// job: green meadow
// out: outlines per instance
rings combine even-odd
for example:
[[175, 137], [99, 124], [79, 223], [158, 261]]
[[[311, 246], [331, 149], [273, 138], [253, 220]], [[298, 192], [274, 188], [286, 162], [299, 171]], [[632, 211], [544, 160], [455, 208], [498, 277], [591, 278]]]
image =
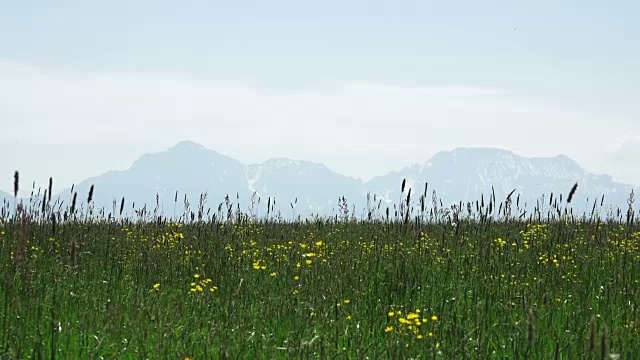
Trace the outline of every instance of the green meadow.
[[0, 221], [0, 358], [5, 359], [276, 359], [280, 358], [359, 359], [436, 359], [493, 358], [516, 359], [636, 359], [640, 357], [640, 226], [632, 219], [571, 216], [558, 211], [558, 216], [491, 217], [485, 203], [478, 207], [478, 214], [460, 212], [454, 216], [382, 216], [357, 220], [348, 216], [301, 221], [262, 220], [230, 213], [228, 217], [201, 219], [187, 216], [175, 221], [142, 213], [127, 219], [93, 210], [68, 209], [62, 214], [52, 212], [48, 204], [19, 207]]

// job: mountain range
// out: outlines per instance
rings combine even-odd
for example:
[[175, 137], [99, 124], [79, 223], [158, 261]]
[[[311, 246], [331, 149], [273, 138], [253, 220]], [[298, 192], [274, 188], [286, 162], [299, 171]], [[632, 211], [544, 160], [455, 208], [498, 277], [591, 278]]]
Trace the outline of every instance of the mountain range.
[[[164, 151], [142, 155], [128, 170], [110, 171], [83, 181], [72, 188], [78, 195], [78, 206], [86, 207], [89, 190], [94, 185], [93, 206], [117, 214], [124, 197], [124, 214], [130, 215], [145, 204], [149, 213], [156, 209], [166, 216], [183, 215], [187, 200], [191, 211], [197, 212], [199, 201], [206, 200], [203, 210], [211, 216], [220, 210], [226, 212], [225, 199], [227, 195], [233, 209], [261, 216], [267, 213], [267, 203], [272, 205], [273, 212], [279, 213], [285, 218], [314, 215], [333, 216], [340, 212], [339, 199], [345, 198], [349, 212], [355, 211], [357, 217], [366, 216], [366, 208], [379, 208], [381, 213], [389, 206], [393, 213], [394, 205], [406, 200], [408, 190], [412, 191], [411, 204], [419, 209], [419, 196], [424, 194], [427, 204], [431, 206], [433, 194], [446, 206], [460, 202], [473, 202], [494, 194], [498, 203], [502, 201], [513, 191], [512, 199], [530, 211], [537, 202], [548, 202], [550, 194], [566, 196], [576, 182], [578, 187], [570, 205], [575, 212], [590, 211], [595, 201], [599, 207], [604, 194], [603, 205], [625, 208], [631, 190], [638, 191], [635, 186], [614, 182], [610, 176], [590, 174], [569, 157], [562, 155], [544, 158], [527, 158], [505, 150], [490, 148], [461, 148], [440, 152], [423, 164], [417, 164], [374, 178], [367, 182], [333, 172], [323, 164], [282, 158], [271, 159], [259, 164], [247, 165], [190, 141], [183, 141]], [[52, 199], [69, 204], [72, 198], [71, 188], [54, 195]], [[0, 197], [13, 202], [13, 195], [0, 192]], [[404, 180], [406, 184], [403, 194], [400, 187]], [[200, 197], [206, 191], [206, 198]]]

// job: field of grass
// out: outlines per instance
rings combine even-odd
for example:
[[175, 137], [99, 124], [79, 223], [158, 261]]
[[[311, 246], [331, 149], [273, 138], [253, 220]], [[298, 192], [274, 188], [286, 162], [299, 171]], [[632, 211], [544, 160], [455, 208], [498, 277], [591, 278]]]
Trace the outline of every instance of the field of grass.
[[531, 217], [501, 221], [461, 217], [454, 221], [391, 220], [359, 221], [340, 218], [295, 222], [241, 220], [177, 221], [153, 218], [147, 220], [73, 216], [64, 219], [40, 215], [38, 208], [0, 219], [0, 358], [131, 359], [300, 358], [416, 359], [429, 358], [455, 359], [472, 358], [539, 359], [640, 358], [640, 227], [634, 222], [582, 220], [562, 216], [549, 222]]

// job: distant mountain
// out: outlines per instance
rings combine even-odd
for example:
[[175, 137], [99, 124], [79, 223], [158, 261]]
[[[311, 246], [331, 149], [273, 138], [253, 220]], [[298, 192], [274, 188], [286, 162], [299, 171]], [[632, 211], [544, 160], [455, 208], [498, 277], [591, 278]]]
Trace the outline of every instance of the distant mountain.
[[14, 197], [14, 196], [2, 191], [0, 191], [0, 209], [5, 203], [5, 201], [9, 203], [11, 207], [12, 205], [13, 207]]
[[[125, 213], [132, 214], [132, 206], [139, 210], [145, 203], [150, 213], [159, 205], [159, 211], [166, 215], [181, 215], [185, 207], [184, 203], [185, 195], [191, 210], [196, 210], [202, 193], [207, 193], [207, 203], [205, 208], [216, 206], [228, 193], [234, 202], [238, 192], [246, 201], [248, 192], [246, 184], [246, 166], [236, 160], [207, 149], [193, 142], [183, 141], [163, 152], [143, 155], [129, 169], [122, 171], [112, 171], [86, 180], [74, 186], [74, 191], [79, 194], [78, 202], [87, 200], [90, 187], [94, 185], [94, 200], [96, 208], [106, 207], [107, 212], [113, 211], [115, 201], [116, 212], [118, 213], [123, 196], [125, 200]], [[71, 199], [70, 188], [62, 192], [68, 204]]]
[[[473, 202], [483, 197], [486, 203], [494, 192], [498, 203], [502, 202], [511, 191], [514, 205], [518, 196], [520, 208], [532, 209], [539, 201], [547, 208], [551, 192], [557, 201], [562, 194], [564, 207], [569, 190], [577, 182], [579, 186], [570, 205], [578, 213], [590, 210], [597, 199], [598, 205], [604, 194], [604, 204], [624, 208], [633, 186], [614, 182], [610, 176], [589, 174], [574, 161], [563, 155], [545, 158], [530, 158], [519, 156], [509, 151], [490, 148], [459, 148], [438, 153], [425, 163], [412, 165], [365, 182], [333, 172], [322, 164], [281, 158], [268, 160], [260, 164], [245, 165], [231, 158], [189, 141], [184, 141], [164, 151], [142, 156], [129, 169], [122, 171], [111, 171], [84, 181], [74, 186], [73, 191], [78, 193], [77, 207], [85, 207], [90, 187], [95, 186], [93, 197], [95, 207], [118, 214], [121, 200], [125, 199], [124, 214], [131, 215], [145, 204], [148, 212], [152, 213], [158, 204], [158, 211], [167, 216], [183, 215], [185, 206], [184, 201], [186, 196], [191, 211], [197, 212], [200, 194], [207, 193], [204, 211], [212, 215], [220, 210], [226, 213], [225, 198], [227, 194], [235, 212], [239, 203], [241, 212], [249, 213], [254, 199], [253, 213], [263, 217], [267, 211], [267, 202], [275, 200], [274, 211], [284, 217], [317, 215], [332, 216], [340, 213], [339, 198], [346, 197], [349, 213], [355, 209], [356, 217], [366, 216], [367, 200], [370, 207], [380, 207], [379, 215], [389, 206], [393, 214], [394, 205], [405, 200], [410, 188], [412, 205], [417, 208], [420, 195], [425, 195], [427, 208], [431, 208], [433, 190], [445, 207], [460, 202]], [[70, 204], [72, 197], [71, 188], [53, 196], [57, 200]], [[401, 194], [401, 183], [406, 180], [405, 192]], [[12, 200], [10, 194], [0, 194]]]
[[562, 193], [565, 207], [568, 193], [574, 184], [578, 182], [578, 190], [573, 197], [571, 204], [575, 211], [582, 212], [590, 209], [594, 201], [604, 195], [605, 203], [626, 207], [626, 200], [634, 186], [614, 182], [609, 175], [595, 175], [588, 173], [573, 160], [563, 155], [545, 158], [526, 158], [505, 150], [486, 148], [458, 148], [452, 151], [440, 152], [423, 165], [414, 165], [392, 173], [372, 179], [366, 186], [373, 192], [381, 195], [385, 202], [399, 202], [400, 190], [399, 184], [406, 178], [407, 184], [405, 194], [412, 187], [416, 197], [424, 193], [425, 182], [428, 182], [427, 200], [430, 204], [433, 189], [445, 205], [453, 203], [479, 200], [483, 194], [486, 201], [494, 191], [498, 203], [504, 201], [509, 193], [514, 190], [512, 198], [514, 204], [519, 194], [522, 208], [527, 203], [530, 210], [545, 195], [545, 202], [549, 201], [552, 192], [557, 199]]
[[276, 198], [276, 209], [281, 211], [286, 216], [292, 215], [331, 214], [338, 208], [338, 197], [342, 196], [348, 199], [362, 199], [365, 191], [362, 181], [335, 173], [322, 164], [286, 159], [272, 159], [260, 164], [256, 164], [248, 166], [247, 178], [249, 189], [264, 198]]

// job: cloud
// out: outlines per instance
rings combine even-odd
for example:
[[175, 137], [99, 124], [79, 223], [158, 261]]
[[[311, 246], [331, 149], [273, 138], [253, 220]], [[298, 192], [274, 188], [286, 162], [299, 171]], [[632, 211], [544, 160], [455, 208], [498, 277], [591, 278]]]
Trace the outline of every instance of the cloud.
[[4, 61], [0, 63], [0, 115], [10, 131], [0, 132], [0, 143], [107, 144], [142, 144], [168, 147], [183, 139], [189, 139], [247, 162], [262, 161], [269, 157], [286, 156], [324, 162], [332, 168], [345, 174], [365, 178], [415, 162], [423, 162], [436, 152], [459, 146], [492, 146], [508, 148], [523, 155], [552, 155], [563, 153], [578, 159], [587, 159], [603, 149], [592, 146], [604, 134], [611, 133], [605, 121], [571, 109], [563, 109], [512, 94], [504, 89], [472, 85], [406, 86], [371, 83], [337, 83], [315, 89], [291, 89], [287, 92], [272, 92], [245, 82], [231, 82], [199, 78], [193, 74], [101, 72], [89, 73], [65, 69], [31, 66]]

